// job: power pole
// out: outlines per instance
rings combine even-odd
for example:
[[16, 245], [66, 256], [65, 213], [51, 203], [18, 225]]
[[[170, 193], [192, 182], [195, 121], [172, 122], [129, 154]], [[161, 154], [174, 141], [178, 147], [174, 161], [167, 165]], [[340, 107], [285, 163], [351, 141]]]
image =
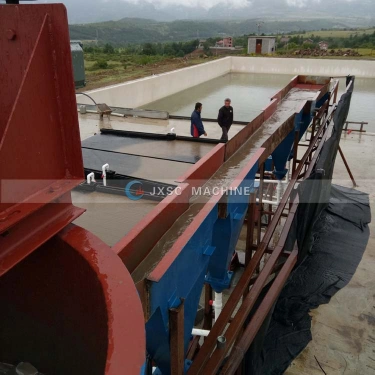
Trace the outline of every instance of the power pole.
[[258, 37], [260, 35], [261, 25], [265, 23], [262, 21], [258, 23], [257, 23]]

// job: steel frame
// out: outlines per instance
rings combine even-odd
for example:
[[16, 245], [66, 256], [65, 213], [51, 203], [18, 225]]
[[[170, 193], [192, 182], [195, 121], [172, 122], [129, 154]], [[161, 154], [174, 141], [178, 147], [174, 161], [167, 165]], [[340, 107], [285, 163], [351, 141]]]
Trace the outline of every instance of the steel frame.
[[[330, 107], [330, 97], [316, 113], [312, 122], [312, 131], [307, 150], [299, 161], [296, 152], [292, 178], [287, 187], [280, 204], [275, 212], [263, 210], [261, 202], [258, 206], [258, 217], [256, 225], [254, 225], [256, 213], [255, 194], [250, 195], [248, 213], [246, 247], [245, 268], [244, 272], [231, 294], [220, 315], [196, 356], [189, 370], [188, 375], [204, 374], [205, 375], [216, 374], [221, 367], [225, 358], [229, 355], [225, 364], [221, 371], [225, 374], [241, 374], [241, 363], [246, 352], [249, 348], [268, 313], [276, 300], [289, 275], [297, 261], [298, 249], [296, 243], [292, 252], [288, 253], [284, 252], [285, 243], [298, 207], [299, 199], [298, 194], [293, 194], [295, 186], [302, 180], [309, 177], [318, 159], [321, 150], [332, 129], [332, 120], [335, 108], [335, 103]], [[266, 286], [270, 276], [274, 277], [270, 288], [257, 309], [249, 323], [245, 325], [246, 320], [253, 308], [262, 290]], [[272, 219], [261, 239], [261, 218], [263, 214], [272, 215]], [[283, 226], [276, 248], [270, 248], [270, 243], [276, 233], [277, 228], [281, 223]], [[227, 345], [223, 348], [217, 348], [216, 343], [217, 336], [225, 336]], [[256, 271], [260, 269], [260, 264], [266, 253], [271, 254], [264, 266], [256, 276]], [[261, 175], [259, 191], [259, 197], [263, 197], [263, 168], [261, 168]], [[298, 151], [299, 138], [297, 135], [293, 150]], [[333, 101], [336, 101], [337, 84], [333, 91]], [[286, 262], [278, 263], [281, 257], [286, 257]], [[242, 304], [236, 313], [235, 310], [242, 298]], [[254, 227], [257, 227], [257, 234], [254, 236]], [[256, 237], [256, 245], [254, 246], [254, 237]]]

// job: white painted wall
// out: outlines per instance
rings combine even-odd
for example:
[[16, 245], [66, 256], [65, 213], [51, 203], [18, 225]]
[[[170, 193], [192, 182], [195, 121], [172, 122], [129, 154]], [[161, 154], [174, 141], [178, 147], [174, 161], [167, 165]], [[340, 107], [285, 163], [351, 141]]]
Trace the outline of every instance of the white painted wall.
[[375, 61], [336, 59], [313, 59], [291, 58], [246, 57], [243, 57], [231, 56], [232, 65], [231, 72], [254, 73], [264, 73], [302, 75], [317, 75], [334, 77], [335, 76], [345, 76], [349, 74], [360, 77], [375, 78]]
[[[136, 108], [148, 103], [155, 101], [174, 94], [178, 92], [223, 75], [229, 73], [231, 68], [231, 56], [218, 60], [161, 74], [119, 84], [105, 87], [87, 92], [98, 103], [105, 103], [108, 105], [129, 108]], [[92, 101], [81, 95], [77, 95], [77, 103], [92, 104]]]

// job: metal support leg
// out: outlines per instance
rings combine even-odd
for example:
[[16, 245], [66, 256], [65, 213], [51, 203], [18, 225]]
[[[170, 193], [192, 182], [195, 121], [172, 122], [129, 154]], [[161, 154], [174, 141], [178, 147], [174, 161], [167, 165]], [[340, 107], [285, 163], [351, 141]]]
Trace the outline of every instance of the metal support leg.
[[334, 93], [334, 99], [333, 103], [334, 105], [337, 101], [338, 91], [338, 87], [340, 86], [337, 85], [335, 90]]
[[257, 231], [257, 245], [259, 245], [261, 241], [261, 231], [262, 223], [261, 223], [263, 207], [262, 208], [263, 194], [264, 178], [265, 164], [261, 164], [263, 165], [260, 168], [260, 177], [259, 192], [258, 211]]
[[[245, 258], [245, 268], [246, 268], [250, 261], [252, 257], [254, 237], [255, 218], [256, 208], [256, 196], [255, 192], [250, 194], [248, 210], [247, 225], [246, 245]], [[246, 290], [244, 294], [244, 298], [248, 293], [248, 288], [246, 288]]]
[[184, 375], [184, 300], [182, 300], [180, 306], [169, 310], [169, 317], [170, 339], [170, 347], [171, 369], [171, 374]]
[[348, 164], [340, 146], [339, 147], [339, 152], [341, 156], [346, 168], [351, 179], [353, 184], [353, 187], [357, 187], [358, 186], [355, 181], [354, 176], [352, 174]]
[[245, 268], [250, 261], [252, 256], [252, 249], [254, 238], [254, 229], [255, 219], [256, 201], [256, 197], [255, 193], [251, 193], [250, 196], [249, 204], [248, 208], [247, 229], [246, 243], [245, 264]]
[[294, 175], [297, 165], [298, 152], [299, 134], [300, 133], [298, 129], [295, 133], [293, 149], [293, 162], [292, 173], [292, 177], [293, 179]]
[[[261, 167], [260, 168], [260, 180], [259, 191], [258, 210], [257, 231], [257, 246], [259, 246], [261, 242], [262, 237], [261, 236], [262, 225], [263, 205], [264, 182], [264, 180], [265, 164], [263, 163]], [[259, 274], [260, 271], [260, 266], [259, 263], [256, 269]]]

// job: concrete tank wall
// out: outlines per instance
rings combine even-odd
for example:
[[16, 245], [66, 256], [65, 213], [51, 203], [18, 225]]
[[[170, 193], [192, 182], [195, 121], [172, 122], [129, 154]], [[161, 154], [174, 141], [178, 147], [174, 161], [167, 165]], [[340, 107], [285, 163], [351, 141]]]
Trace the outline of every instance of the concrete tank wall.
[[[111, 106], [116, 106], [128, 108], [136, 108], [148, 103], [161, 99], [220, 76], [230, 72], [231, 66], [231, 56], [221, 59], [202, 64], [173, 71], [124, 83], [105, 87], [87, 92], [98, 103], [105, 103]], [[77, 103], [92, 104], [92, 101], [80, 94], [77, 98]]]
[[317, 75], [334, 77], [335, 76], [345, 76], [350, 74], [360, 77], [375, 78], [375, 61], [357, 60], [320, 59], [283, 58], [251, 57], [240, 57], [235, 56], [231, 57], [232, 63], [231, 72], [254, 73], [263, 73], [305, 75]]
[[[375, 61], [353, 60], [318, 59], [251, 57], [230, 56], [221, 59], [190, 67], [119, 84], [96, 89], [88, 92], [98, 103], [105, 103], [111, 106], [130, 108], [136, 108], [163, 98], [231, 72], [256, 73], [317, 75], [334, 77], [338, 76], [355, 75], [359, 77], [375, 78]], [[88, 98], [81, 95], [76, 98], [78, 103], [93, 104]]]

